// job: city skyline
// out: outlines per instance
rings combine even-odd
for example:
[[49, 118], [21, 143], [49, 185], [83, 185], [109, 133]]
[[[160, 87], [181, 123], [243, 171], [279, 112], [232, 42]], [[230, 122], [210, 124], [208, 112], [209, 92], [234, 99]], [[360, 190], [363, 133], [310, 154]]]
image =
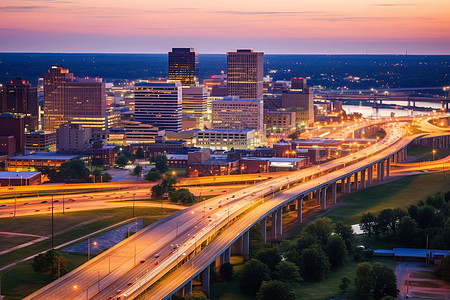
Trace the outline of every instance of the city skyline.
[[351, 0], [336, 2], [323, 0], [312, 3], [304, 3], [286, 0], [278, 3], [249, 1], [244, 2], [232, 1], [225, 3], [209, 3], [197, 0], [188, 7], [180, 1], [153, 3], [138, 1], [127, 3], [100, 0], [92, 1], [80, 0], [66, 1], [44, 0], [38, 1], [20, 0], [11, 5], [0, 6], [0, 38], [7, 41], [0, 46], [1, 52], [82, 52], [139, 53], [165, 53], [173, 47], [193, 47], [200, 53], [223, 53], [235, 48], [250, 48], [270, 54], [282, 53], [291, 54], [402, 54], [407, 51], [411, 54], [450, 54], [450, 22], [446, 16], [450, 4], [442, 0], [435, 0], [427, 2], [415, 1], [373, 1], [367, 3]]

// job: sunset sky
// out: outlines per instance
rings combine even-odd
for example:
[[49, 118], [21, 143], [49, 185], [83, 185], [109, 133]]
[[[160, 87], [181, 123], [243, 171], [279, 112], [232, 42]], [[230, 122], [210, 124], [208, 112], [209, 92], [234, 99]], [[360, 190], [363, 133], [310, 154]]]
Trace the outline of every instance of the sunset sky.
[[194, 47], [199, 53], [222, 53], [239, 48], [252, 48], [269, 53], [331, 54], [404, 54], [406, 50], [411, 54], [450, 54], [450, 0], [311, 0], [230, 0], [222, 1], [212, 0], [170, 1], [149, 0], [0, 0], [0, 52], [103, 52], [126, 53], [165, 53], [173, 47]]

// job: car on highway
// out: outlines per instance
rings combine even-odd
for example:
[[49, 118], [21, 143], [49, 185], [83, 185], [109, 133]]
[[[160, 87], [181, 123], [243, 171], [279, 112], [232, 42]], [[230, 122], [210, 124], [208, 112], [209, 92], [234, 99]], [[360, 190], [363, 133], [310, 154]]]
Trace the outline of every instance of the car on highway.
[[6, 204], [2, 204], [1, 206], [0, 204], [0, 207], [6, 207], [7, 205]]
[[60, 201], [58, 200], [54, 200], [53, 203], [58, 203]]
[[67, 201], [71, 202], [75, 202], [77, 200], [75, 198], [71, 198]]
[[158, 254], [156, 254], [155, 253], [154, 258], [159, 258], [161, 256]]
[[31, 202], [28, 202], [24, 203], [24, 205], [28, 205], [32, 203]]
[[142, 263], [143, 263], [147, 260], [143, 259], [139, 262]]
[[48, 201], [44, 200], [44, 201], [39, 202], [41, 203], [48, 203]]

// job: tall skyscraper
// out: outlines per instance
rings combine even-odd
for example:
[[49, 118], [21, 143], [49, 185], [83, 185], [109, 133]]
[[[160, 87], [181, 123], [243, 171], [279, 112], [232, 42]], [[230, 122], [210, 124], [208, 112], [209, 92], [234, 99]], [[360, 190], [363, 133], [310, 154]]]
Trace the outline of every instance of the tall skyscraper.
[[263, 98], [263, 94], [264, 52], [254, 52], [250, 49], [240, 50], [240, 49], [235, 52], [227, 52], [227, 88], [229, 96], [238, 96], [243, 99], [262, 100]]
[[169, 52], [169, 71], [168, 69], [169, 76], [169, 80], [177, 80], [181, 82], [182, 86], [194, 86], [198, 84], [199, 72], [198, 53], [195, 52], [193, 48], [172, 48], [172, 52]]
[[181, 131], [182, 113], [182, 88], [180, 82], [153, 81], [155, 82], [145, 81], [135, 84], [135, 120], [143, 123], [152, 125], [157, 127], [161, 130], [176, 132]]
[[[90, 119], [104, 124], [106, 121], [106, 105], [105, 84], [101, 78], [74, 78], [73, 74], [69, 73], [69, 69], [64, 69], [58, 66], [52, 66], [44, 76], [44, 131], [54, 132], [58, 129], [60, 125], [69, 122], [76, 123], [76, 119], [81, 120]], [[91, 127], [96, 127], [99, 125], [94, 122]], [[89, 127], [89, 124], [83, 124], [83, 126]]]
[[36, 87], [31, 87], [30, 83], [18, 77], [16, 80], [11, 80], [4, 88], [0, 89], [0, 113], [7, 113], [18, 114], [24, 118], [25, 128], [27, 131], [36, 130], [38, 126], [38, 96]]
[[183, 131], [191, 128], [203, 129], [203, 122], [207, 117], [207, 104], [208, 98], [210, 94], [205, 86], [197, 86], [193, 87], [183, 87], [182, 92], [182, 112], [183, 118], [182, 125]]

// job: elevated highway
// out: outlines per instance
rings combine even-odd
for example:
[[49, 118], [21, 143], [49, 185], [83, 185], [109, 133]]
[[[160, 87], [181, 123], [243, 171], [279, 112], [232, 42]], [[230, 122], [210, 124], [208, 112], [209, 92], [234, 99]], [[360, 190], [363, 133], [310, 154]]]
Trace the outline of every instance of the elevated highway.
[[[189, 283], [198, 272], [209, 272], [208, 262], [216, 259], [221, 255], [223, 263], [229, 260], [231, 244], [238, 242], [244, 257], [248, 252], [248, 228], [260, 221], [266, 238], [266, 223], [269, 216], [272, 220], [272, 239], [282, 232], [282, 208], [290, 203], [297, 207], [297, 219], [302, 222], [302, 208], [303, 198], [316, 199], [325, 210], [329, 201], [335, 202], [338, 188], [348, 193], [353, 189], [363, 188], [374, 179], [383, 180], [390, 175], [390, 163], [401, 161], [406, 157], [405, 146], [419, 135], [402, 138], [404, 129], [397, 123], [386, 127], [387, 137], [379, 143], [346, 157], [296, 172], [292, 172], [289, 176], [277, 178], [253, 185], [232, 195], [220, 196], [193, 206], [163, 219], [96, 257], [82, 266], [29, 296], [25, 299], [108, 299], [108, 297], [126, 297], [130, 299], [141, 293], [176, 266], [190, 258], [191, 260], [173, 273], [174, 274], [192, 264], [192, 272], [179, 277], [175, 288], [169, 283], [165, 289], [156, 288], [159, 294], [152, 295], [147, 299], [159, 299], [172, 294], [180, 287]], [[232, 233], [229, 238], [218, 244], [218, 240], [241, 222], [243, 227]], [[209, 289], [209, 277], [204, 273], [204, 285], [207, 293]], [[222, 234], [206, 247], [219, 230]], [[199, 262], [195, 269], [196, 261], [205, 256], [203, 263]], [[220, 249], [210, 250], [216, 243]], [[194, 255], [201, 249], [200, 255]], [[230, 223], [233, 219], [238, 221]]]

